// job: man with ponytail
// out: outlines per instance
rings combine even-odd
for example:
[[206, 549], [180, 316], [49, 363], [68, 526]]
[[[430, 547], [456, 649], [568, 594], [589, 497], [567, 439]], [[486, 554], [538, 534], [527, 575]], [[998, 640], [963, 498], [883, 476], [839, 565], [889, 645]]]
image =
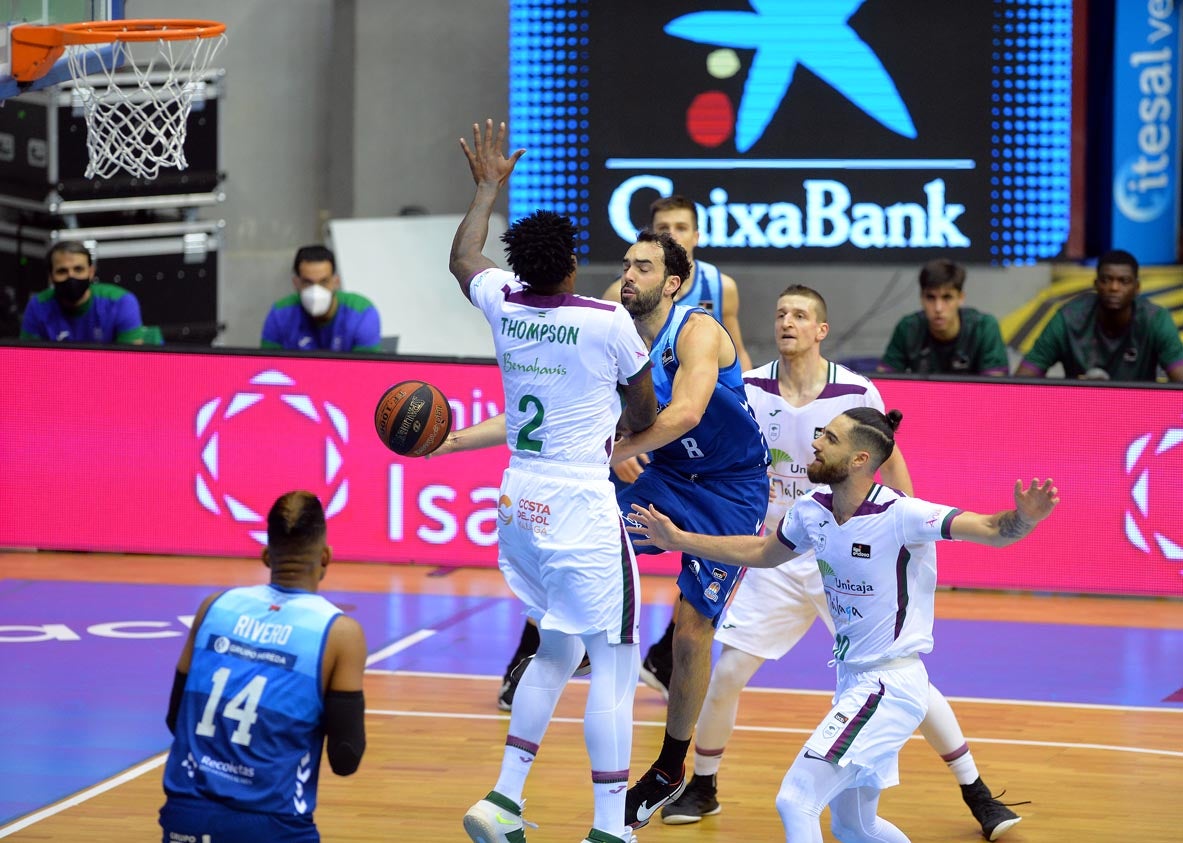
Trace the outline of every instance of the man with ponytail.
[[1018, 541], [1051, 513], [1059, 499], [1053, 480], [1015, 481], [1014, 508], [986, 516], [906, 496], [875, 481], [876, 470], [892, 455], [902, 413], [860, 406], [843, 412], [824, 426], [812, 443], [813, 459], [807, 468], [808, 480], [819, 485], [799, 498], [777, 529], [762, 536], [708, 536], [684, 532], [653, 507], [634, 507], [633, 518], [640, 526], [629, 528], [638, 546], [650, 545], [754, 568], [772, 568], [808, 551], [815, 552], [835, 629], [834, 658], [839, 672], [833, 706], [800, 751], [783, 780], [776, 800], [788, 841], [820, 840], [820, 813], [829, 804], [834, 836], [845, 843], [908, 843], [907, 835], [876, 814], [880, 790], [898, 783], [898, 752], [924, 718], [929, 704], [929, 680], [920, 654], [932, 652], [937, 540], [963, 540], [1001, 548]]

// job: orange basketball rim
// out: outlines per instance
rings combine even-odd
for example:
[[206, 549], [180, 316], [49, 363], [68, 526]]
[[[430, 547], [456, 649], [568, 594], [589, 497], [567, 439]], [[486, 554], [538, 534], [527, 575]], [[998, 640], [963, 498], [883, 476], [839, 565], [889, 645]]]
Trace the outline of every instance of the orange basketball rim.
[[227, 25], [215, 21], [184, 19], [128, 19], [122, 20], [81, 22], [48, 25], [26, 24], [11, 29], [11, 69], [13, 77], [19, 82], [32, 82], [44, 76], [69, 46], [121, 42], [152, 42], [166, 40], [190, 40], [215, 37], [224, 33]]

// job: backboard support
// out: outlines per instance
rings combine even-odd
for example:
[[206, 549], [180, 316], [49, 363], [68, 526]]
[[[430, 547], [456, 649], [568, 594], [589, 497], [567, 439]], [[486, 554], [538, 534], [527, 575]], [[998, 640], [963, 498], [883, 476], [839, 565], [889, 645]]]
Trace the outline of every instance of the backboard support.
[[10, 34], [13, 27], [22, 24], [49, 24], [122, 19], [124, 15], [124, 0], [0, 0], [0, 15], [4, 16], [3, 29], [0, 33], [0, 104], [8, 98], [27, 91], [40, 89], [54, 85], [71, 78], [67, 60], [63, 56], [43, 77], [28, 84], [19, 84], [12, 78], [9, 58], [11, 49]]

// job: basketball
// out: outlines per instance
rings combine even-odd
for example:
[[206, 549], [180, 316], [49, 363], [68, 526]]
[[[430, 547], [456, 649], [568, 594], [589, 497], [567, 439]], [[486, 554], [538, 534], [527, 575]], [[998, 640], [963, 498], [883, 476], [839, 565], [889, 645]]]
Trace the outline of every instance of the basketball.
[[375, 409], [375, 427], [379, 437], [389, 449], [403, 456], [422, 457], [438, 449], [449, 434], [452, 423], [452, 413], [446, 398], [438, 388], [423, 381], [409, 380], [391, 386], [381, 397]]

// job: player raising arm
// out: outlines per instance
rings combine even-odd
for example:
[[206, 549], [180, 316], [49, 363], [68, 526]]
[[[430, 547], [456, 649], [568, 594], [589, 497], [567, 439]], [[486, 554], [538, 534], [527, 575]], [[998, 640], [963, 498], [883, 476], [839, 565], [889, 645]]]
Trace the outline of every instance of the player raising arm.
[[820, 839], [820, 812], [830, 805], [834, 836], [841, 840], [907, 843], [908, 837], [877, 814], [879, 791], [898, 783], [898, 752], [924, 718], [930, 698], [928, 676], [919, 654], [931, 652], [936, 574], [935, 541], [953, 539], [1000, 547], [1019, 541], [1052, 512], [1059, 499], [1053, 481], [1015, 482], [1015, 508], [987, 516], [907, 497], [874, 481], [875, 472], [895, 449], [894, 433], [902, 414], [861, 407], [848, 410], [829, 422], [813, 441], [814, 459], [808, 467], [808, 480], [819, 485], [799, 499], [775, 531], [762, 536], [713, 536], [684, 532], [653, 506], [632, 508], [634, 542], [749, 567], [774, 567], [809, 549], [815, 551], [835, 629], [834, 657], [838, 667], [834, 704], [785, 775], [776, 802], [789, 841]]

